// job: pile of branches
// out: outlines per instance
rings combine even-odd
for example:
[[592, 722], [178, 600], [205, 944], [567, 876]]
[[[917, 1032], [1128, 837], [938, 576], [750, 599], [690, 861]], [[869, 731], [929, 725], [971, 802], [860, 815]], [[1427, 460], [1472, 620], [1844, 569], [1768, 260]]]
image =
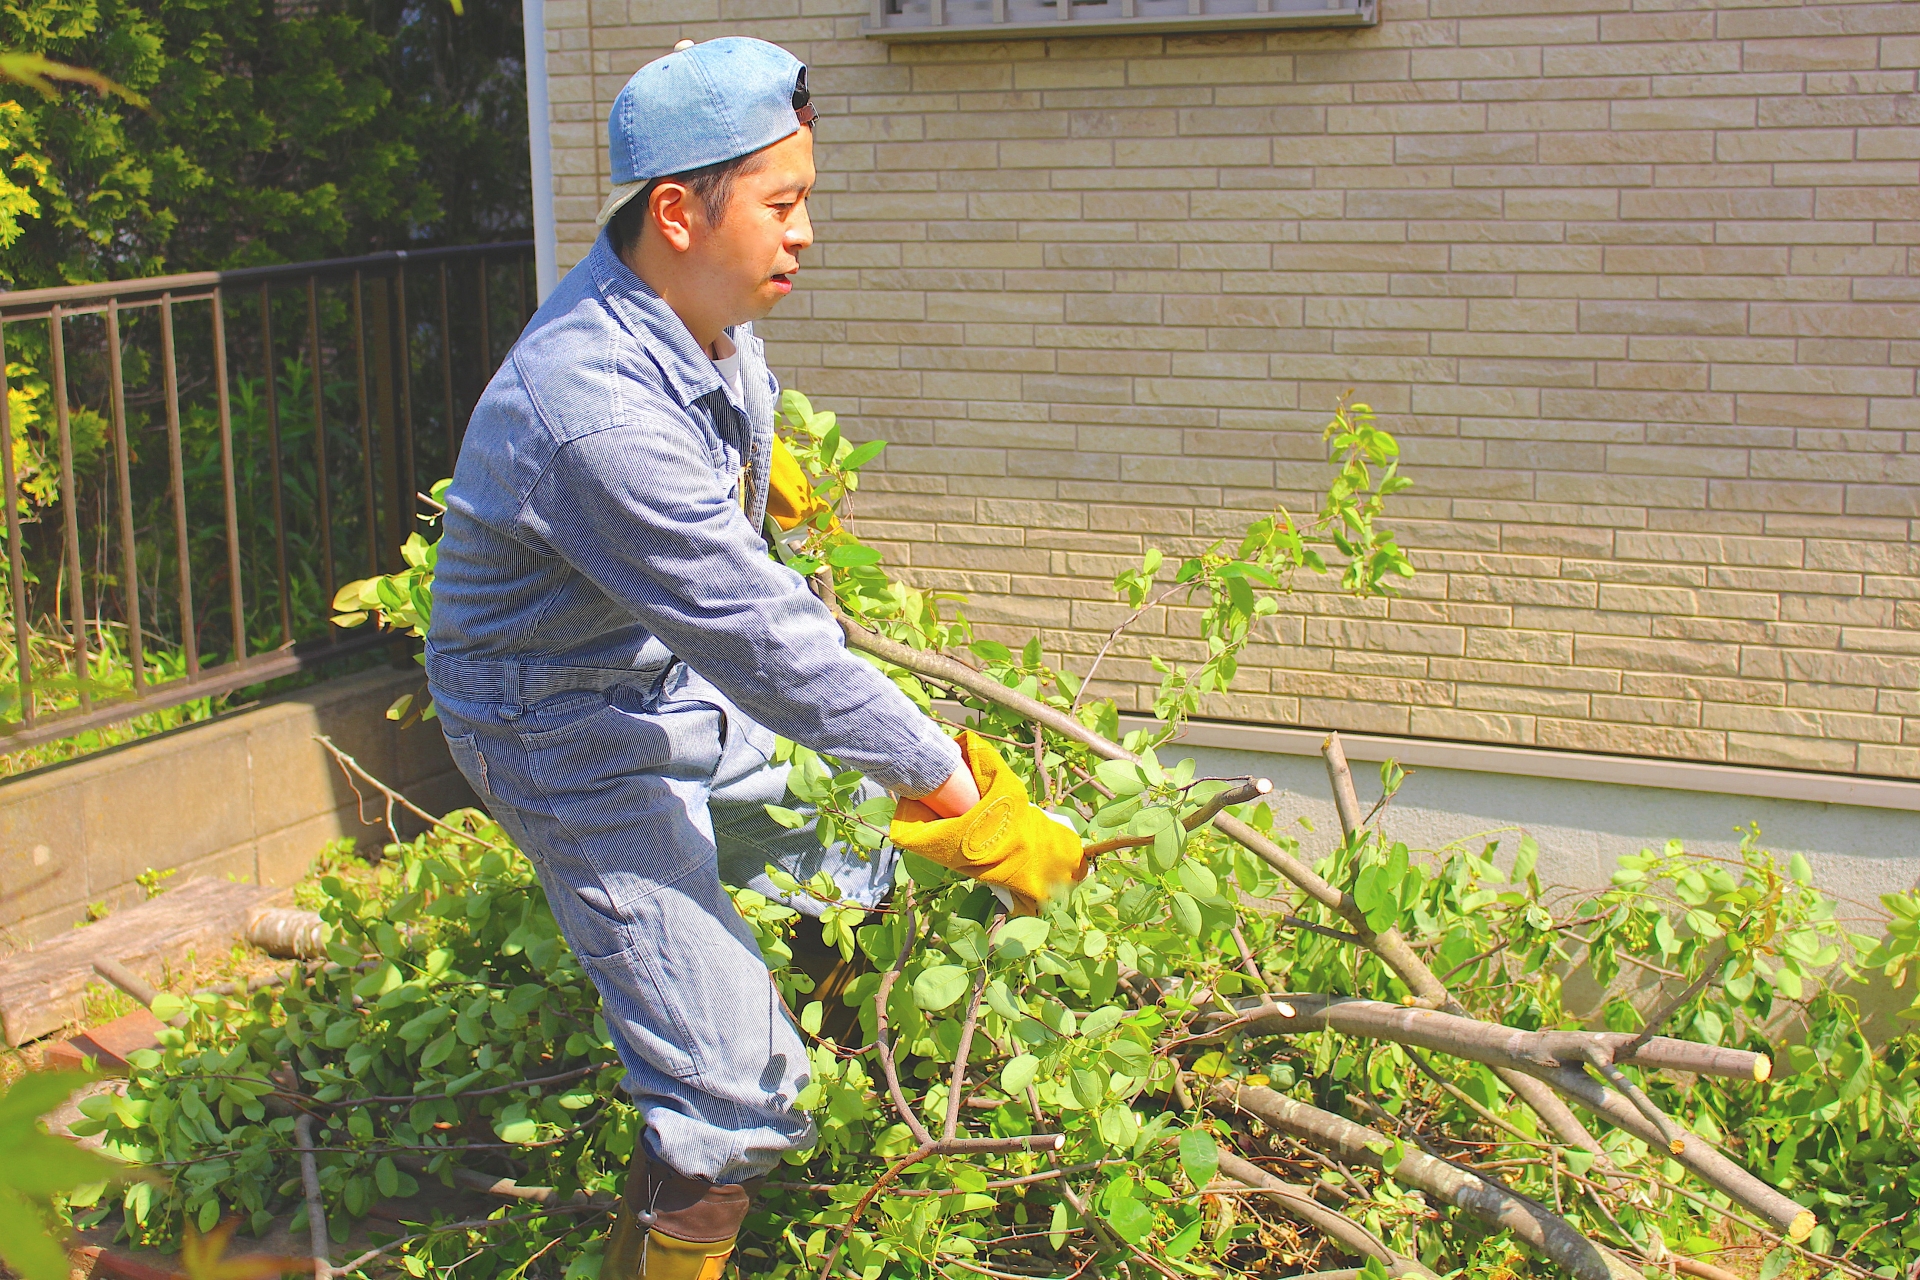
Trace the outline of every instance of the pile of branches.
[[[1396, 488], [1393, 441], [1355, 405], [1329, 427], [1333, 472], [1321, 511], [1302, 522], [1277, 509], [1234, 548], [1213, 545], [1171, 566], [1155, 551], [1115, 583], [1132, 610], [1080, 678], [1047, 665], [1038, 639], [1017, 653], [942, 620], [933, 599], [890, 578], [847, 528], [802, 530], [786, 551], [839, 612], [848, 638], [937, 716], [993, 739], [1039, 801], [1076, 821], [1096, 867], [1037, 917], [1009, 917], [989, 891], [908, 854], [889, 905], [871, 913], [832, 904], [824, 934], [868, 969], [831, 992], [792, 964], [798, 912], [749, 890], [734, 894], [810, 1047], [817, 1146], [774, 1171], [736, 1257], [744, 1275], [835, 1277], [1490, 1273], [1617, 1280], [1651, 1273], [1725, 1277], [1732, 1261], [1866, 1277], [1859, 1224], [1822, 1222], [1804, 1185], [1790, 1196], [1752, 1170], [1798, 1173], [1783, 1112], [1765, 1110], [1777, 1056], [1764, 1029], [1824, 1001], [1817, 976], [1853, 946], [1799, 858], [1783, 870], [1755, 844], [1729, 862], [1649, 850], [1596, 894], [1552, 896], [1540, 885], [1531, 839], [1502, 867], [1493, 842], [1413, 854], [1390, 834], [1399, 769], [1384, 767], [1379, 803], [1363, 808], [1337, 735], [1323, 749], [1340, 831], [1320, 836], [1261, 778], [1207, 778], [1159, 758], [1183, 717], [1232, 680], [1236, 655], [1287, 597], [1295, 571], [1338, 573], [1346, 590], [1373, 594], [1410, 568], [1377, 517]], [[109, 1151], [178, 1171], [166, 1188], [144, 1181], [89, 1211], [155, 1243], [240, 1210], [258, 1231], [290, 1211], [301, 1230], [381, 1211], [399, 1224], [344, 1273], [591, 1276], [637, 1124], [595, 998], [519, 853], [484, 815], [465, 811], [357, 873], [331, 875], [306, 891], [329, 925], [328, 958], [279, 996], [201, 997], [161, 1051], [138, 1061], [125, 1099], [93, 1106]], [[1164, 661], [1154, 721], [1123, 735], [1117, 707], [1088, 689], [1102, 660], [1133, 645], [1129, 625], [1180, 608], [1193, 624], [1184, 667]], [[874, 849], [885, 816], [854, 802], [859, 775], [788, 743], [793, 796], [819, 811], [822, 836]], [[835, 422], [790, 394], [783, 422], [842, 519], [859, 477]], [[511, 1203], [489, 1218], [437, 1222], [407, 1202], [425, 1179], [487, 1190]], [[430, 594], [430, 557], [395, 592], [415, 607]], [[1858, 1089], [1817, 1113], [1822, 1125], [1867, 1104]], [[785, 884], [833, 903], [832, 885]]]

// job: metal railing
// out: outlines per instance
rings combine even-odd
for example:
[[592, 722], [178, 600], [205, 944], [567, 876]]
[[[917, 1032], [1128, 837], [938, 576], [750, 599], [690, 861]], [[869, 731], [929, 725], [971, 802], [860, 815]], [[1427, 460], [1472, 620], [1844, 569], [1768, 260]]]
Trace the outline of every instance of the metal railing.
[[11, 751], [268, 681], [393, 642], [392, 635], [338, 631], [328, 622], [334, 591], [346, 581], [394, 569], [421, 510], [419, 487], [450, 473], [472, 405], [533, 310], [532, 242], [511, 242], [0, 294], [0, 434], [10, 652], [0, 655], [0, 751]]

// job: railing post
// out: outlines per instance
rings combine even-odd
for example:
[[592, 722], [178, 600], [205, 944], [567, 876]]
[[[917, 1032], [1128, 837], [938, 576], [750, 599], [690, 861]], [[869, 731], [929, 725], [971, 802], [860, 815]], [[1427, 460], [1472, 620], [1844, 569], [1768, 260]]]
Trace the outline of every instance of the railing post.
[[447, 447], [446, 475], [451, 475], [457, 459], [462, 434], [458, 423], [453, 368], [453, 339], [449, 313], [449, 283], [447, 266], [444, 260], [438, 266], [438, 298], [440, 345], [445, 420], [444, 425]]
[[128, 650], [133, 695], [137, 698], [145, 694], [144, 641], [132, 496], [131, 457], [126, 424], [124, 378], [118, 299], [110, 299], [107, 314], [111, 422], [116, 460], [116, 472], [125, 618], [128, 630]]
[[[307, 281], [308, 321], [312, 366], [312, 401], [314, 450], [316, 471], [316, 500], [322, 549], [321, 580], [324, 596], [323, 607], [330, 615], [335, 592], [335, 559], [332, 532], [331, 494], [326, 443], [326, 424], [324, 402], [324, 365], [317, 297], [317, 277], [309, 274]], [[330, 643], [338, 639], [337, 630], [328, 623], [327, 634]]]
[[[61, 473], [60, 479], [64, 540], [69, 577], [71, 634], [73, 642], [73, 667], [82, 708], [90, 710], [92, 699], [84, 583], [78, 531], [78, 506], [71, 433], [64, 342], [64, 310], [57, 304], [51, 308], [49, 323], [52, 382]], [[11, 447], [10, 438], [4, 445]]]
[[380, 545], [383, 540], [377, 500], [369, 384], [366, 363], [366, 347], [363, 273], [357, 268], [353, 275], [353, 335], [358, 403], [358, 422], [363, 460], [364, 532], [367, 554], [367, 573], [371, 576], [381, 573]]
[[233, 662], [244, 663], [247, 657], [247, 643], [234, 455], [223, 299], [222, 291], [217, 285], [211, 296], [217, 415], [220, 440], [224, 506], [228, 551], [229, 599]]
[[160, 303], [163, 377], [172, 498], [175, 521], [175, 538], [178, 563], [178, 595], [182, 641], [187, 680], [197, 679], [200, 669], [197, 627], [194, 611], [188, 519], [185, 490], [173, 317], [173, 294], [163, 293]]
[[417, 502], [414, 496], [417, 488], [416, 460], [411, 393], [412, 346], [407, 304], [407, 280], [405, 256], [402, 252], [393, 283], [391, 362], [397, 364], [394, 380], [398, 398], [397, 457], [398, 462], [395, 555], [398, 547], [414, 532]]
[[28, 625], [24, 562], [19, 515], [19, 505], [10, 420], [10, 391], [6, 371], [4, 326], [0, 324], [0, 443], [0, 488], [4, 489], [5, 513], [8, 547], [9, 582], [22, 722], [31, 727], [35, 717], [30, 629]]
[[289, 576], [287, 562], [287, 528], [283, 493], [282, 458], [272, 323], [270, 282], [262, 281], [259, 296], [262, 336], [263, 388], [266, 401], [269, 449], [271, 456], [270, 476], [275, 535], [276, 565], [282, 645], [293, 643]]

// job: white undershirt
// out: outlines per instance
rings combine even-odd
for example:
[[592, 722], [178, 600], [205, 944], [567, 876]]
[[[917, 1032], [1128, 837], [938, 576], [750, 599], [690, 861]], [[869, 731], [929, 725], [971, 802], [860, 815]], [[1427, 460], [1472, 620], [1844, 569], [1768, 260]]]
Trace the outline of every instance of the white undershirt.
[[731, 389], [736, 400], [743, 399], [743, 388], [740, 367], [740, 351], [736, 348], [730, 355], [714, 360], [715, 366], [726, 383]]

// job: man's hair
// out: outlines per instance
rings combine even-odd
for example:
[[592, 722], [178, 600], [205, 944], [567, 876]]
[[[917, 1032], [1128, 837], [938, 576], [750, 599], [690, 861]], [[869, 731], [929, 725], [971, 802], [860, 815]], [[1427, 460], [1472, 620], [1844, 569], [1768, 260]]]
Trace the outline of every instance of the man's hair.
[[709, 225], [717, 227], [722, 223], [737, 179], [757, 171], [766, 164], [761, 151], [757, 151], [712, 165], [651, 180], [640, 193], [618, 209], [608, 224], [609, 237], [616, 252], [624, 257], [638, 241], [650, 207], [651, 196], [662, 183], [670, 182], [686, 186], [699, 201]]

